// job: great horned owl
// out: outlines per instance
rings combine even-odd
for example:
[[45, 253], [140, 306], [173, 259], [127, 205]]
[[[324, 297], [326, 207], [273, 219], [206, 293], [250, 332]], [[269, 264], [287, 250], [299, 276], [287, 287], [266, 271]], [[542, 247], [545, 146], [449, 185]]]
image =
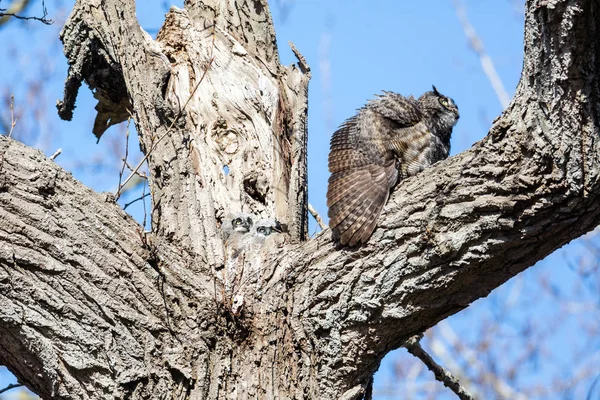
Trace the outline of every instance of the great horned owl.
[[229, 215], [223, 220], [222, 229], [222, 234], [225, 251], [225, 257], [224, 286], [229, 297], [241, 278], [245, 256], [245, 249], [254, 239], [254, 235], [251, 230], [257, 217], [242, 212]]
[[280, 224], [274, 219], [266, 219], [256, 220], [254, 215], [239, 213], [227, 218], [223, 223], [223, 233], [225, 249], [224, 294], [225, 303], [229, 305], [233, 315], [238, 315], [244, 307], [247, 291], [259, 291], [262, 283], [265, 254], [263, 249], [273, 247], [269, 245], [281, 230]]
[[223, 222], [221, 230], [222, 230], [223, 241], [226, 242], [232, 234], [236, 233], [238, 235], [248, 233], [253, 225], [255, 219], [253, 215], [246, 213], [240, 212], [226, 216]]
[[284, 244], [286, 236], [280, 223], [275, 219], [270, 219], [263, 219], [256, 222], [253, 228], [254, 237], [254, 241], [252, 245], [253, 249], [253, 257], [250, 264], [249, 277], [249, 283], [255, 283], [256, 291], [259, 293], [264, 282], [264, 278], [271, 275], [273, 266], [268, 271], [264, 268], [269, 268], [269, 264], [265, 262], [272, 254], [279, 251]]
[[280, 223], [275, 219], [263, 219], [256, 222], [255, 227], [255, 233], [259, 240], [265, 240], [269, 236], [274, 233], [281, 233], [282, 229]]
[[449, 153], [451, 132], [459, 117], [458, 108], [452, 99], [441, 94], [434, 86], [433, 90], [425, 93], [417, 99], [390, 92], [384, 92], [358, 110], [358, 114], [344, 122], [331, 138], [328, 163], [331, 174], [328, 182], [327, 203], [333, 238], [342, 244], [352, 246], [366, 242], [374, 230], [379, 216], [390, 194], [390, 190], [401, 179], [414, 175], [438, 161], [447, 158]]

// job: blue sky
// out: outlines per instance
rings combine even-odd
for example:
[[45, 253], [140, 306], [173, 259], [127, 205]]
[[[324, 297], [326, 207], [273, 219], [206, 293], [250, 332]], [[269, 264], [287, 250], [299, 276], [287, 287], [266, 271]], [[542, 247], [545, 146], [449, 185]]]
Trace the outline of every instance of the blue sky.
[[[309, 94], [309, 202], [326, 218], [327, 159], [329, 138], [336, 127], [375, 94], [385, 89], [418, 96], [434, 84], [443, 93], [453, 98], [459, 107], [461, 118], [453, 133], [451, 155], [463, 151], [482, 138], [502, 107], [481, 67], [479, 59], [470, 47], [456, 15], [452, 0], [381, 0], [372, 2], [352, 0], [301, 1], [280, 0], [271, 3], [282, 63], [289, 64], [296, 61], [287, 44], [291, 40], [309, 62], [312, 72]], [[520, 365], [510, 383], [517, 391], [535, 384], [550, 385], [557, 376], [567, 376], [589, 364], [600, 367], [600, 340], [590, 334], [581, 334], [582, 327], [599, 320], [597, 280], [580, 272], [594, 269], [596, 239], [590, 236], [558, 251], [462, 312], [448, 319], [449, 325], [478, 356], [482, 363], [502, 373]], [[111, 128], [97, 145], [91, 131], [94, 103], [88, 88], [81, 87], [73, 122], [59, 121], [54, 105], [61, 96], [67, 66], [57, 36], [64, 16], [58, 13], [60, 4], [69, 11], [72, 1], [47, 2], [50, 17], [58, 20], [55, 26], [47, 27], [34, 23], [14, 22], [0, 29], [3, 41], [10, 39], [0, 51], [0, 93], [6, 98], [7, 93], [15, 93], [15, 104], [27, 109], [15, 131], [15, 136], [50, 155], [58, 148], [64, 149], [57, 162], [83, 182], [98, 191], [114, 190], [118, 180], [114, 162], [122, 148], [125, 126]], [[518, 3], [511, 0], [464, 0], [467, 14], [489, 54], [508, 93], [512, 95], [520, 77], [522, 63], [523, 17]], [[406, 365], [412, 362], [402, 349], [385, 358], [375, 380], [375, 399], [404, 399], [405, 388], [394, 374], [399, 364]], [[154, 36], [162, 21], [166, 10], [162, 1], [139, 2], [138, 16], [143, 27]], [[522, 338], [535, 329], [546, 332], [530, 356], [520, 363], [524, 346]], [[580, 398], [596, 376], [591, 376], [561, 397], [531, 397], [536, 398]], [[459, 353], [454, 359], [463, 370], [483, 369]], [[12, 381], [5, 369], [0, 368], [0, 388]], [[133, 215], [140, 219], [141, 203], [130, 209]], [[483, 337], [493, 343], [485, 351], [480, 348]], [[548, 319], [555, 315], [563, 316], [554, 327]], [[41, 76], [45, 84], [36, 90], [35, 83]], [[439, 398], [455, 398], [443, 389]], [[8, 114], [4, 102], [0, 112], [5, 119]], [[31, 96], [43, 101], [35, 108]], [[29, 12], [36, 13], [38, 3], [34, 3]], [[420, 391], [414, 398], [428, 398]], [[311, 233], [316, 230], [315, 224], [311, 222]], [[131, 149], [137, 148], [133, 137]], [[432, 335], [443, 336], [434, 329]], [[435, 342], [426, 339], [425, 346]]]

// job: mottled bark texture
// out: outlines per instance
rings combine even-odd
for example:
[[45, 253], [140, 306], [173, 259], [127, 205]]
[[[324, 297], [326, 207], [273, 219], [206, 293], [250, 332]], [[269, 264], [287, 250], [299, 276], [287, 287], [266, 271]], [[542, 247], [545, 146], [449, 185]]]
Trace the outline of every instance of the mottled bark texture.
[[[306, 94], [309, 70], [304, 62], [286, 68], [279, 65], [271, 18], [265, 1], [187, 1], [184, 10], [171, 9], [155, 42], [138, 26], [132, 0], [78, 0], [61, 36], [71, 67], [59, 113], [69, 118], [82, 79], [94, 90], [99, 103], [94, 132], [99, 136], [111, 124], [132, 115], [149, 162], [153, 200], [153, 233], [147, 234], [106, 195], [91, 192], [41, 153], [0, 137], [0, 361], [43, 398], [172, 398], [177, 399], [274, 398], [359, 399], [383, 356], [411, 337], [461, 309], [564, 244], [594, 228], [600, 222], [599, 139], [600, 6], [596, 0], [527, 1], [525, 31], [525, 59], [522, 77], [513, 101], [482, 141], [463, 153], [403, 182], [394, 193], [370, 242], [358, 249], [335, 248], [328, 231], [306, 242]], [[264, 283], [259, 290], [245, 290], [242, 311], [236, 316], [223, 293], [223, 250], [218, 226], [226, 212], [249, 211], [264, 217], [275, 216], [289, 227], [291, 241], [275, 254], [261, 255]]]

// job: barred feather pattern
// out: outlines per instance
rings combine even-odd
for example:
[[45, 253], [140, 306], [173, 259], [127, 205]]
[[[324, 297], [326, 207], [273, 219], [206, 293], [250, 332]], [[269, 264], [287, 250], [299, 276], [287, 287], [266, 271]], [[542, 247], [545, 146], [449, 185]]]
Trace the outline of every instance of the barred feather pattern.
[[414, 175], [438, 161], [447, 158], [450, 150], [450, 134], [459, 117], [458, 110], [453, 100], [440, 94], [435, 87], [433, 91], [427, 92], [417, 99], [390, 92], [384, 92], [361, 108], [356, 115], [345, 121], [332, 136], [328, 164], [331, 175], [329, 179], [327, 197], [328, 214], [334, 239], [343, 245], [354, 246], [366, 242], [376, 227], [377, 221], [393, 187], [402, 179]]

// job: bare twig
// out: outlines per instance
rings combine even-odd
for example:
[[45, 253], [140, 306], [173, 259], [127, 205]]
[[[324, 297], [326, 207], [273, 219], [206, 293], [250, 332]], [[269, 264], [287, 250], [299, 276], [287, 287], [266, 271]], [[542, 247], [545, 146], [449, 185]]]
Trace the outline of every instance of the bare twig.
[[423, 336], [421, 333], [420, 335], [416, 335], [410, 338], [404, 345], [411, 354], [421, 360], [434, 374], [436, 379], [441, 382], [455, 393], [462, 400], [475, 400], [472, 396], [459, 382], [450, 372], [435, 362], [431, 356], [421, 347], [420, 342]]
[[[145, 228], [146, 227], [147, 219], [147, 213], [146, 202], [145, 198], [147, 195], [145, 191], [147, 182], [145, 185], [144, 183], [143, 189], [142, 200], [144, 213], [143, 224], [142, 226]], [[150, 194], [152, 193], [148, 193], [148, 195]]]
[[[138, 201], [142, 200], [146, 197], [150, 195], [150, 193], [145, 193], [143, 193], [142, 196], [139, 197], [133, 200], [128, 203], [126, 203], [123, 207], [124, 210], [129, 206], [134, 203]], [[145, 192], [145, 184], [144, 186], [144, 192]]]
[[479, 57], [483, 70], [491, 84], [503, 109], [506, 109], [510, 101], [510, 97], [505, 89], [503, 84], [495, 68], [491, 58], [486, 52], [484, 48], [483, 43], [477, 34], [474, 28], [470, 23], [467, 17], [465, 8], [460, 0], [453, 0], [454, 5], [458, 19], [471, 46], [475, 52]]
[[1, 389], [0, 390], [0, 394], [1, 394], [15, 388], [23, 386], [22, 384], [18, 383], [14, 384], [10, 384], [7, 386]]
[[459, 353], [463, 356], [468, 363], [469, 366], [471, 366], [484, 374], [484, 378], [486, 382], [490, 382], [494, 390], [499, 394], [500, 398], [504, 398], [518, 400], [526, 400], [526, 396], [518, 392], [507, 383], [494, 374], [487, 371], [488, 370], [478, 358], [474, 351], [461, 345], [458, 335], [454, 331], [448, 322], [442, 320], [437, 326], [442, 337], [455, 349], [460, 349]]
[[309, 202], [308, 206], [308, 210], [310, 213], [315, 219], [317, 223], [323, 231], [324, 230], [328, 228], [328, 227], [323, 221], [319, 214], [318, 213]]
[[50, 155], [50, 160], [55, 160], [62, 152], [62, 148], [60, 148], [55, 151], [55, 152], [51, 157]]
[[123, 159], [121, 160], [124, 161], [125, 161], [125, 165], [129, 171], [133, 172], [134, 173], [140, 178], [147, 181], [148, 177], [146, 174], [147, 173], [143, 173], [138, 170], [139, 171], [134, 172], [134, 168], [128, 163]]
[[19, 0], [12, 3], [9, 9], [4, 9], [0, 8], [0, 25], [6, 23], [9, 19], [11, 17], [22, 20], [35, 20], [43, 23], [47, 25], [53, 24], [53, 20], [46, 18], [48, 15], [44, 0], [42, 0], [42, 7], [43, 13], [42, 17], [27, 17], [16, 14], [23, 11], [30, 2], [30, 0]]
[[9, 132], [8, 135], [9, 139], [11, 137], [13, 130], [16, 125], [17, 120], [15, 120], [14, 115], [14, 94], [12, 94], [11, 97], [10, 109], [11, 115], [11, 127]]
[[121, 169], [119, 173], [119, 177], [118, 190], [120, 190], [123, 186], [121, 185], [122, 181], [122, 179], [125, 167], [129, 165], [127, 163], [128, 155], [129, 135], [130, 131], [129, 130], [129, 125], [131, 120], [131, 116], [128, 120], [127, 128], [125, 133], [126, 135], [125, 151], [125, 155], [123, 159], [123, 164]]
[[213, 54], [214, 49], [215, 33], [213, 24], [213, 34], [211, 52], [211, 57], [200, 79], [194, 87], [189, 97], [172, 122], [165, 133], [159, 137], [156, 141], [152, 143], [151, 147], [142, 159], [133, 170], [133, 171], [123, 183], [119, 185], [119, 187], [114, 196], [116, 202], [119, 199], [122, 189], [133, 177], [159, 143], [171, 132], [175, 124], [183, 114], [183, 112], [193, 97], [195, 93], [207, 74], [215, 58]]

